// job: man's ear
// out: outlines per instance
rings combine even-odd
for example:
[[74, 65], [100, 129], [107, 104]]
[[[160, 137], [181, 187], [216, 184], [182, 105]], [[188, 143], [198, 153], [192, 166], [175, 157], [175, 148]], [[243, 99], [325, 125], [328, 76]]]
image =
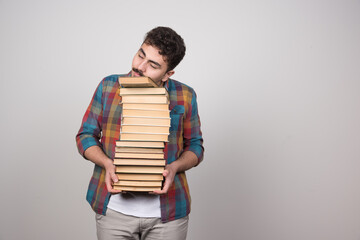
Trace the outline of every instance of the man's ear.
[[173, 70], [171, 70], [166, 73], [165, 74], [163, 78], [162, 79], [163, 82], [165, 82], [176, 72]]

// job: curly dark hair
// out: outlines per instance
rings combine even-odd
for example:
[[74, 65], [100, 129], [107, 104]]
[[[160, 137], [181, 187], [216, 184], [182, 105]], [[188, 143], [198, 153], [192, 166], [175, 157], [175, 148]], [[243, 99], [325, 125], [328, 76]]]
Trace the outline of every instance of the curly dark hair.
[[156, 27], [148, 32], [145, 36], [144, 43], [148, 44], [155, 47], [159, 49], [159, 54], [164, 56], [167, 63], [168, 67], [167, 71], [172, 70], [180, 63], [183, 58], [185, 54], [186, 49], [183, 38], [175, 32], [175, 31], [168, 27]]

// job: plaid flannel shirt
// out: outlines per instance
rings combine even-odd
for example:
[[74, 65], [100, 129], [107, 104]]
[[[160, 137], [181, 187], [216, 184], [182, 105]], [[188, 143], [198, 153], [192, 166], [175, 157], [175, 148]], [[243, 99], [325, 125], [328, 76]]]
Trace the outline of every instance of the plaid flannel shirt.
[[[112, 75], [105, 78], [99, 84], [87, 109], [83, 118], [82, 123], [76, 138], [77, 146], [79, 151], [83, 156], [86, 149], [95, 145], [99, 146], [110, 159], [114, 159], [116, 140], [119, 140], [122, 109], [120, 103], [118, 76], [130, 76], [128, 75]], [[170, 106], [169, 106], [171, 121], [170, 134], [164, 150], [166, 160], [168, 164], [177, 160], [184, 151], [191, 151], [195, 153], [198, 158], [198, 163], [202, 162], [204, 150], [196, 99], [196, 95], [193, 89], [186, 85], [174, 80], [170, 79], [165, 83], [165, 87], [168, 91], [170, 99]], [[191, 201], [188, 185], [185, 172], [181, 172], [176, 174], [174, 181], [169, 190], [168, 193], [160, 196], [161, 212], [161, 221], [166, 222], [181, 218], [189, 214]], [[105, 184], [105, 170], [96, 164], [90, 181], [86, 198], [89, 203], [95, 212], [101, 214], [105, 215], [110, 196]]]

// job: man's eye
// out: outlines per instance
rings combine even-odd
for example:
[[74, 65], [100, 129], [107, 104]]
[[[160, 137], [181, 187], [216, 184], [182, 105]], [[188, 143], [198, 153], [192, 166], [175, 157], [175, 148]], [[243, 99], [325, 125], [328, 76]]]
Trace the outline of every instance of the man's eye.
[[153, 69], [157, 69], [158, 67], [158, 66], [151, 64], [150, 65]]
[[143, 59], [145, 57], [141, 54], [138, 54], [139, 57]]

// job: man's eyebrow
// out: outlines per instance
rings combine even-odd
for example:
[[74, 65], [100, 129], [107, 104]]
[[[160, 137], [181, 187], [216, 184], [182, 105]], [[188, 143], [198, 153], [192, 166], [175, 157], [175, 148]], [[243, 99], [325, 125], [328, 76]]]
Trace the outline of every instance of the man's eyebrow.
[[146, 55], [143, 49], [141, 48], [139, 50], [145, 57]]
[[[160, 65], [158, 62], [151, 60], [148, 61], [154, 64], [159, 67], [161, 67], [161, 63]], [[140, 48], [139, 50], [146, 58], [146, 54], [142, 48]]]

